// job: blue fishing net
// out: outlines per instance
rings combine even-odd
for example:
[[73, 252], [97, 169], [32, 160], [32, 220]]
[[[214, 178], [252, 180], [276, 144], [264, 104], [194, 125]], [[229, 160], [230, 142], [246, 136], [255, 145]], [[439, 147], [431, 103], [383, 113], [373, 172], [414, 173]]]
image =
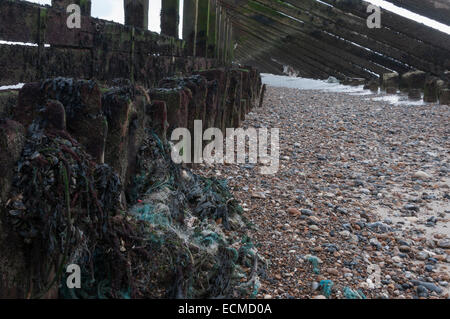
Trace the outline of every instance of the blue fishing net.
[[321, 287], [323, 295], [328, 298], [330, 297], [332, 290], [333, 285], [334, 285], [332, 281], [330, 280], [322, 280], [321, 282], [320, 280], [319, 286]]
[[316, 274], [320, 274], [319, 261], [319, 259], [317, 257], [313, 256], [309, 256], [307, 259], [307, 261], [311, 263], [313, 267], [313, 272]]
[[348, 287], [345, 287], [344, 290], [344, 295], [346, 299], [366, 299], [366, 297], [361, 290], [358, 290], [356, 291]]
[[141, 207], [137, 208], [135, 211], [135, 213], [139, 220], [147, 221], [153, 225], [157, 225], [166, 226], [170, 224], [171, 222], [169, 218], [165, 215], [162, 213], [154, 212], [155, 208], [155, 207], [150, 204], [147, 203]]

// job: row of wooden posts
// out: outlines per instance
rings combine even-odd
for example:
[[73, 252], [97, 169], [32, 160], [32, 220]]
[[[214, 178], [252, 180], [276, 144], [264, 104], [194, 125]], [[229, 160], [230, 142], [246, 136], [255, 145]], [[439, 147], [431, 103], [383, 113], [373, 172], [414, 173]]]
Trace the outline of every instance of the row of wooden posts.
[[[219, 0], [184, 0], [183, 13], [180, 12], [180, 0], [124, 0], [124, 6], [125, 24], [139, 28], [144, 30], [148, 30], [149, 18], [149, 12], [153, 1], [161, 1], [161, 34], [176, 38], [180, 38], [179, 31], [180, 19], [180, 15], [183, 14], [182, 38], [185, 42], [187, 55], [191, 56], [214, 58], [224, 62], [229, 62], [233, 60], [233, 49], [234, 45], [233, 32], [233, 27], [231, 22], [231, 18], [227, 12], [221, 5]], [[52, 6], [58, 8], [65, 10], [69, 4], [79, 4], [83, 15], [91, 15], [91, 0], [52, 0]]]

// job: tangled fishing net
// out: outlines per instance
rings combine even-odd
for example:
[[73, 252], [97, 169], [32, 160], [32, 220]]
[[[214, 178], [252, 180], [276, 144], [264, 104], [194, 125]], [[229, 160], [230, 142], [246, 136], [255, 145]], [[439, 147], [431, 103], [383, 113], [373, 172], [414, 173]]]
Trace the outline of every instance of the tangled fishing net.
[[[8, 204], [10, 222], [13, 228], [24, 240], [28, 266], [32, 273], [29, 297], [36, 298], [43, 296], [61, 280], [66, 265], [75, 263], [85, 270], [85, 279], [89, 278], [90, 285], [84, 285], [87, 290], [94, 284], [100, 287], [107, 279], [111, 288], [105, 295], [109, 297], [120, 297], [119, 291], [125, 286], [132, 287], [133, 275], [127, 264], [134, 258], [148, 258], [148, 252], [144, 249], [132, 249], [125, 251], [127, 246], [139, 245], [143, 241], [138, 237], [143, 235], [143, 228], [139, 223], [127, 221], [124, 213], [120, 211], [120, 197], [121, 187], [119, 179], [109, 166], [95, 163], [79, 144], [65, 131], [43, 130], [37, 122], [30, 126], [26, 144], [21, 159], [17, 165], [17, 174], [13, 183], [12, 197]], [[101, 267], [104, 271], [100, 276]]]
[[174, 269], [176, 285], [167, 290], [170, 297], [196, 298], [255, 297], [260, 286], [259, 277], [264, 275], [266, 264], [250, 240], [245, 234], [246, 222], [242, 217], [242, 209], [229, 191], [226, 181], [198, 176], [167, 159], [170, 153], [168, 145], [164, 145], [156, 135], [149, 132], [149, 137], [141, 148], [138, 160], [141, 173], [136, 176], [133, 187], [127, 197], [132, 198], [137, 202], [130, 211], [136, 218], [150, 223], [154, 231], [152, 240], [164, 247], [169, 239], [174, 246], [163, 255], [157, 257], [157, 264], [164, 268]]
[[[64, 130], [47, 128], [36, 120], [29, 128], [25, 147], [18, 165], [11, 198], [7, 205], [9, 223], [22, 238], [32, 279], [29, 286], [29, 297], [36, 298], [43, 297], [50, 290], [59, 287], [59, 297], [64, 298], [201, 298], [255, 297], [260, 286], [259, 278], [265, 275], [265, 261], [259, 256], [256, 248], [245, 234], [246, 222], [241, 215], [241, 209], [230, 193], [225, 181], [196, 176], [169, 160], [169, 147], [150, 131], [139, 153], [138, 162], [139, 172], [126, 194], [130, 208], [126, 209], [121, 203], [122, 186], [116, 173], [107, 164], [97, 164], [81, 145]], [[69, 264], [78, 264], [82, 271], [81, 289], [67, 289], [65, 268]]]

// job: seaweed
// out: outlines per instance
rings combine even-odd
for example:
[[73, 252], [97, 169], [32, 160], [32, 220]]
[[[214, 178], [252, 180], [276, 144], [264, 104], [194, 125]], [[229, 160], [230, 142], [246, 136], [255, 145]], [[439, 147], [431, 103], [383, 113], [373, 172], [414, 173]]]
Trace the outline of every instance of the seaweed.
[[[132, 212], [135, 217], [150, 223], [157, 232], [159, 241], [171, 262], [162, 260], [159, 253], [153, 264], [159, 264], [160, 273], [167, 272], [171, 282], [158, 285], [168, 287], [162, 296], [172, 298], [202, 298], [255, 297], [260, 286], [259, 276], [264, 275], [265, 263], [249, 237], [245, 235], [245, 224], [240, 221], [242, 209], [232, 195], [225, 180], [204, 177], [193, 174], [186, 168], [167, 160], [171, 148], [150, 131], [138, 157], [140, 170], [134, 182], [133, 195], [137, 200]], [[239, 242], [233, 242], [227, 232], [239, 230], [244, 232]], [[168, 250], [168, 244], [174, 245]], [[258, 262], [261, 266], [258, 270]]]
[[[123, 250], [124, 242], [128, 245], [141, 245], [141, 233], [138, 226], [125, 220], [120, 212], [120, 199], [121, 185], [117, 176], [106, 164], [96, 164], [81, 146], [64, 131], [45, 130], [35, 123], [30, 127], [22, 156], [17, 165], [17, 172], [13, 184], [12, 197], [7, 206], [9, 212], [8, 219], [12, 229], [20, 235], [26, 246], [27, 262], [32, 274], [33, 286], [30, 296], [34, 298], [41, 298], [61, 281], [64, 266], [69, 263], [78, 263], [85, 269], [91, 269], [93, 279], [99, 273], [92, 268], [94, 252], [102, 255], [104, 263], [113, 262], [117, 263], [117, 267], [111, 267], [109, 276], [117, 289], [110, 294], [116, 297], [126, 281], [131, 282], [132, 278], [128, 272], [128, 263], [130, 255], [125, 255]], [[142, 249], [134, 253], [146, 255], [146, 251]]]
[[[242, 217], [242, 209], [232, 195], [225, 180], [197, 176], [183, 166], [174, 164], [170, 159], [170, 145], [162, 141], [149, 128], [137, 155], [136, 175], [126, 194], [128, 207], [124, 207], [122, 196], [124, 192], [119, 177], [111, 166], [97, 163], [81, 144], [65, 131], [45, 126], [47, 122], [36, 119], [29, 128], [24, 149], [16, 168], [17, 172], [8, 206], [8, 219], [12, 229], [21, 237], [26, 248], [27, 263], [31, 270], [30, 277], [33, 283], [29, 296], [33, 298], [45, 297], [49, 291], [58, 289], [60, 298], [100, 299], [109, 298], [208, 298], [255, 297], [260, 286], [259, 279], [267, 265], [246, 233], [246, 227]], [[66, 283], [66, 277], [63, 270], [68, 264], [78, 264], [82, 270], [82, 289], [68, 289]]]

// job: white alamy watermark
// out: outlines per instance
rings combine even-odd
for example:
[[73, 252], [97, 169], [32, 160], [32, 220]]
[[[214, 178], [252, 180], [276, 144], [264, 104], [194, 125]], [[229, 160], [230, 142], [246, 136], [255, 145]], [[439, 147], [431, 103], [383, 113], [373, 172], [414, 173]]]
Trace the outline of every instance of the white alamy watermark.
[[378, 29], [381, 28], [381, 8], [378, 6], [370, 4], [367, 8], [367, 13], [371, 13], [367, 19], [367, 27], [371, 29], [378, 28]]
[[67, 266], [66, 271], [69, 274], [66, 281], [66, 284], [69, 289], [72, 289], [77, 288], [77, 289], [81, 288], [81, 270], [79, 265], [75, 264], [71, 264]]
[[81, 27], [81, 9], [79, 5], [75, 4], [70, 4], [69, 6], [68, 4], [66, 11], [69, 15], [67, 19], [67, 27], [70, 29], [76, 29], [74, 28], [80, 29]]
[[[178, 164], [185, 163], [192, 163], [192, 158], [194, 163], [221, 164], [243, 164], [247, 163], [254, 164], [261, 163], [260, 173], [265, 175], [277, 173], [279, 168], [279, 128], [274, 128], [270, 129], [270, 154], [268, 145], [269, 131], [267, 128], [249, 128], [245, 129], [241, 128], [227, 128], [225, 136], [219, 128], [208, 128], [203, 133], [203, 124], [201, 120], [194, 120], [194, 138], [188, 128], [178, 128], [174, 129], [171, 135], [171, 142], [178, 142], [173, 145], [171, 155], [174, 162]], [[248, 155], [245, 149], [248, 140]], [[204, 148], [203, 141], [209, 142]], [[224, 136], [226, 146], [224, 151]]]

